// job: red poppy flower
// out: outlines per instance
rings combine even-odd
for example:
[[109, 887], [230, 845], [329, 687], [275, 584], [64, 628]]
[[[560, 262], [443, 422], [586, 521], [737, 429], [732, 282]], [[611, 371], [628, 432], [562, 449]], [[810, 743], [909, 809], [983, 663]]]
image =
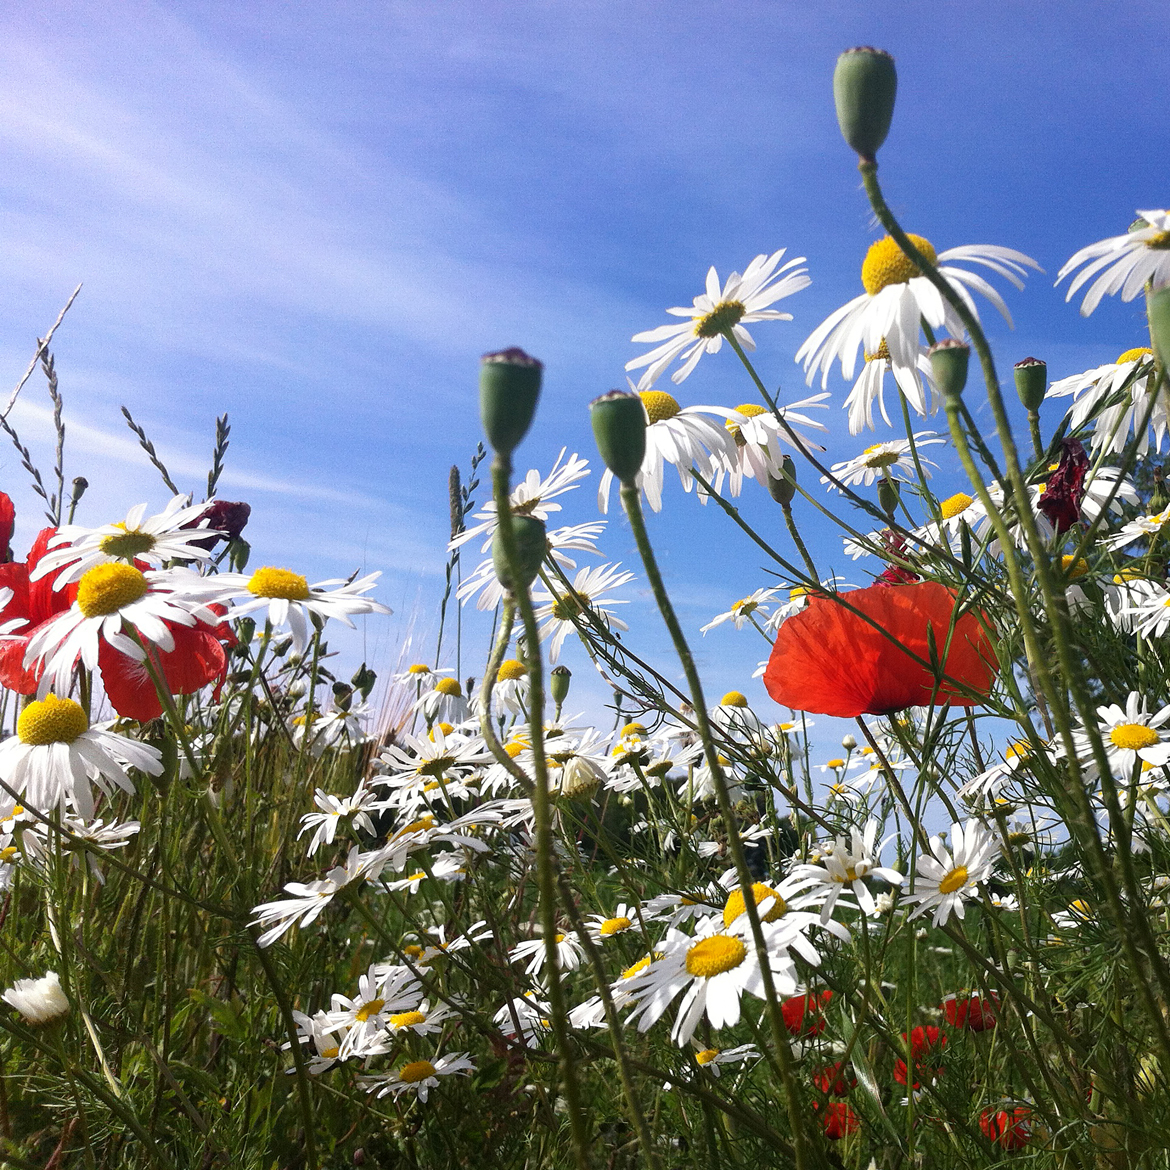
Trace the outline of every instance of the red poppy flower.
[[0, 587], [13, 590], [13, 597], [0, 613], [0, 622], [22, 618], [28, 623], [0, 643], [0, 683], [12, 691], [26, 695], [35, 693], [43, 667], [25, 671], [23, 661], [29, 640], [40, 625], [70, 608], [76, 598], [77, 586], [73, 585], [59, 591], [52, 588], [52, 574], [35, 581], [30, 581], [30, 575], [46, 552], [49, 540], [56, 534], [56, 529], [51, 527], [42, 530], [35, 539], [25, 562], [8, 561], [0, 564]]
[[795, 1036], [814, 1036], [820, 1034], [825, 1028], [827, 1022], [824, 1015], [824, 1009], [832, 998], [833, 992], [827, 989], [818, 993], [813, 993], [788, 998], [782, 1002], [781, 1007], [784, 1023], [789, 1034]]
[[[226, 623], [213, 627], [203, 623], [188, 627], [167, 622], [174, 639], [174, 650], [165, 653], [154, 646], [148, 646], [152, 661], [172, 694], [191, 694], [212, 683], [217, 682], [216, 697], [227, 672], [227, 658], [223, 646], [235, 644], [236, 638]], [[155, 685], [145, 662], [136, 661], [103, 641], [99, 647], [99, 667], [105, 692], [119, 716], [144, 721], [159, 717], [163, 712]]]
[[980, 619], [972, 612], [958, 617], [951, 632], [956, 603], [953, 592], [937, 582], [924, 582], [891, 587], [873, 586], [840, 594], [840, 598], [859, 612], [850, 611], [834, 597], [812, 596], [806, 609], [781, 625], [763, 680], [774, 701], [797, 710], [843, 717], [888, 713], [910, 707], [946, 701], [963, 707], [981, 700], [956, 692], [948, 682], [937, 685], [931, 670], [911, 656], [931, 662], [930, 636], [939, 657], [948, 648], [941, 672], [985, 698], [989, 693], [996, 673], [995, 657]]
[[837, 1062], [825, 1066], [812, 1074], [812, 1082], [823, 1094], [844, 1097], [858, 1083], [851, 1071], [846, 1071], [843, 1062]]
[[838, 1140], [860, 1129], [860, 1122], [857, 1116], [846, 1102], [830, 1102], [823, 1105], [819, 1102], [813, 1102], [813, 1109], [819, 1114], [825, 1136], [831, 1140]]
[[[926, 1076], [930, 1079], [935, 1079], [943, 1074], [944, 1069], [939, 1062], [940, 1053], [947, 1041], [946, 1035], [936, 1026], [916, 1026], [911, 1030], [909, 1038], [910, 1049], [916, 1077]], [[898, 1058], [895, 1063], [893, 1076], [896, 1082], [905, 1085], [907, 1081], [907, 1066], [905, 1060]], [[911, 1087], [918, 1090], [920, 1085], [917, 1079]], [[901, 1037], [906, 1041], [907, 1037], [904, 1032]]]
[[1081, 517], [1081, 505], [1084, 495], [1084, 481], [1089, 465], [1089, 459], [1082, 444], [1076, 439], [1063, 439], [1062, 444], [1063, 449], [1059, 463], [1048, 479], [1038, 502], [1038, 509], [1053, 525], [1058, 533], [1063, 533]]
[[1019, 1150], [1028, 1143], [1031, 1137], [1031, 1110], [1024, 1106], [1014, 1106], [1008, 1109], [985, 1109], [980, 1116], [980, 1126], [984, 1135], [1008, 1151]]
[[11, 556], [10, 543], [15, 521], [15, 510], [12, 500], [6, 493], [0, 492], [0, 562], [7, 562]]
[[986, 997], [975, 995], [948, 995], [940, 1005], [952, 1027], [965, 1028], [973, 1032], [980, 1032], [994, 1028], [997, 1022], [998, 998], [993, 992]]

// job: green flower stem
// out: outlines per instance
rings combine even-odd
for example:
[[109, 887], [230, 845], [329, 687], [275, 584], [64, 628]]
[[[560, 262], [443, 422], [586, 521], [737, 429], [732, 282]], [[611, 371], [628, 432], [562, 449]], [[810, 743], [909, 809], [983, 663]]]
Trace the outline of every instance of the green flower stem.
[[[551, 1020], [561, 1059], [561, 1072], [578, 1170], [588, 1170], [588, 1143], [568, 1025], [567, 1011], [557, 956], [556, 930], [557, 908], [551, 802], [543, 733], [544, 689], [539, 631], [527, 582], [515, 594], [525, 631], [525, 655], [529, 672], [529, 725], [535, 781], [532, 792], [541, 929], [545, 947]], [[492, 464], [492, 480], [500, 542], [514, 581], [521, 582], [522, 573], [510, 502], [511, 457], [497, 452]]]
[[793, 1071], [791, 1054], [772, 975], [771, 962], [755, 898], [752, 879], [710, 725], [700, 678], [690, 650], [661, 577], [645, 525], [639, 489], [635, 483], [623, 483], [621, 496], [650, 585], [686, 676], [696, 723], [715, 790], [753, 939], [762, 977], [776, 1062], [780, 1071], [793, 1138], [796, 1170], [801, 1170], [810, 1165], [810, 1158], [820, 1161], [807, 1135], [798, 1085]]
[[500, 630], [486, 668], [481, 690], [480, 731], [492, 755], [523, 787], [525, 791], [531, 791], [531, 780], [504, 748], [496, 734], [492, 719], [492, 707], [491, 702], [499, 670], [509, 646], [515, 618], [515, 602], [509, 594], [504, 601]]
[[1038, 410], [1028, 409], [1027, 414], [1031, 440], [1036, 461], [1040, 463], [1043, 459], [1045, 451], [1040, 430]]
[[800, 534], [794, 519], [790, 502], [781, 505], [785, 521], [790, 535], [802, 559], [811, 578], [819, 584], [820, 580], [820, 575]]
[[[1059, 666], [1088, 735], [1112, 823], [1118, 827], [1119, 839], [1125, 835], [1120, 805], [1090, 698], [1069, 639], [1067, 606], [1033, 514], [1002, 397], [990, 347], [976, 318], [937, 270], [910, 241], [885, 202], [878, 183], [876, 163], [863, 162], [858, 165], [870, 203], [883, 226], [907, 256], [955, 310], [967, 330], [978, 353], [1014, 500], [1051, 626]], [[1116, 852], [1133, 914], [1128, 913], [1110, 868], [1083, 787], [1068, 706], [1053, 677], [1046, 659], [1039, 652], [1027, 594], [1006, 523], [992, 504], [963, 438], [964, 466], [998, 532], [1020, 621], [1038, 679], [1049, 701], [1073, 774], [1073, 788], [1082, 800], [1082, 820], [1090, 851], [1122, 935], [1122, 941], [1147, 1011], [1166, 1056], [1170, 1060], [1170, 1032], [1145, 976], [1151, 967], [1165, 998], [1170, 999], [1170, 976], [1141, 907], [1143, 902], [1126, 841]], [[948, 421], [957, 450], [960, 446], [959, 404], [947, 399]], [[1142, 940], [1144, 955], [1135, 946], [1134, 933]]]

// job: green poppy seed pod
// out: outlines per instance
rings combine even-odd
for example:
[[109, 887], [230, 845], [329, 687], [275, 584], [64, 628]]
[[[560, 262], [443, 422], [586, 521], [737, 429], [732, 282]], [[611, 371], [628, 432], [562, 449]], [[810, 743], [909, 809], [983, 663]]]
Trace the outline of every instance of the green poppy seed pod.
[[931, 347], [928, 352], [934, 378], [937, 385], [944, 395], [960, 395], [965, 387], [968, 373], [970, 347], [959, 339], [947, 338]]
[[893, 57], [885, 51], [865, 46], [847, 50], [838, 57], [834, 74], [833, 86], [838, 122], [845, 141], [864, 161], [873, 162], [877, 151], [886, 139], [891, 123], [896, 96], [897, 76]]
[[878, 493], [879, 506], [886, 515], [892, 518], [898, 505], [900, 497], [900, 486], [897, 481], [890, 479], [883, 479], [879, 482]]
[[490, 445], [499, 454], [509, 456], [524, 437], [532, 421], [540, 391], [543, 365], [516, 346], [499, 352], [486, 354], [482, 358], [480, 374], [480, 406], [482, 423]]
[[795, 495], [796, 489], [796, 470], [794, 460], [788, 455], [784, 455], [781, 467], [781, 475], [777, 477], [768, 474], [768, 490], [774, 501], [785, 507], [790, 505]]
[[548, 547], [544, 522], [532, 516], [513, 515], [512, 526], [516, 541], [518, 557], [517, 572], [520, 580], [513, 580], [513, 574], [505, 555], [498, 527], [493, 537], [491, 552], [496, 575], [505, 588], [514, 593], [519, 589], [527, 588], [536, 577]]
[[613, 390], [590, 402], [591, 423], [599, 452], [607, 467], [622, 485], [632, 484], [641, 468], [646, 448], [646, 414], [641, 397], [635, 393]]
[[571, 670], [562, 664], [552, 669], [550, 676], [550, 693], [555, 704], [559, 707], [564, 703], [569, 693], [571, 678]]
[[1147, 312], [1152, 346], [1158, 361], [1165, 370], [1170, 370], [1170, 285], [1147, 294]]
[[1044, 361], [1029, 356], [1013, 366], [1017, 394], [1027, 410], [1036, 412], [1043, 401], [1047, 387], [1047, 367]]

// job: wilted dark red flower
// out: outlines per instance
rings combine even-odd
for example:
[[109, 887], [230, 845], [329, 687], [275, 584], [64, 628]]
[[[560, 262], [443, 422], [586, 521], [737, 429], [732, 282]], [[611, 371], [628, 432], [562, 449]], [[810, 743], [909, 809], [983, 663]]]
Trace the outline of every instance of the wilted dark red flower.
[[782, 1002], [781, 1007], [784, 1023], [789, 1034], [795, 1036], [814, 1036], [820, 1034], [826, 1026], [824, 1010], [832, 998], [833, 992], [827, 989], [817, 993], [812, 993], [791, 997]]
[[206, 520], [208, 527], [223, 534], [192, 542], [202, 548], [210, 551], [220, 539], [227, 541], [239, 538], [250, 517], [250, 505], [244, 502], [213, 500], [196, 519], [185, 527], [196, 528]]
[[7, 562], [11, 556], [10, 543], [15, 521], [15, 510], [11, 499], [6, 493], [0, 492], [0, 562]]
[[1085, 477], [1089, 466], [1089, 459], [1082, 444], [1078, 440], [1065, 438], [1062, 442], [1062, 454], [1056, 469], [1051, 472], [1038, 503], [1039, 510], [1053, 525], [1058, 533], [1063, 533], [1080, 519]]
[[941, 1006], [949, 1023], [954, 1027], [967, 1029], [973, 1032], [980, 1032], [994, 1028], [997, 1021], [998, 999], [993, 992], [986, 997], [978, 995], [956, 994], [948, 995], [943, 1001]]
[[[942, 1050], [947, 1040], [946, 1036], [937, 1026], [916, 1026], [910, 1031], [909, 1042], [916, 1078], [924, 1076], [932, 1080], [942, 1075], [944, 1068], [939, 1062]], [[907, 1065], [904, 1059], [898, 1058], [895, 1063], [893, 1076], [896, 1082], [905, 1085], [907, 1081]], [[917, 1078], [911, 1088], [916, 1089], [920, 1087]], [[904, 1032], [901, 1037], [906, 1041], [907, 1037]]]
[[787, 619], [780, 628], [763, 681], [774, 701], [797, 710], [851, 718], [866, 713], [880, 715], [934, 701], [973, 706], [981, 699], [957, 692], [950, 683], [938, 684], [930, 670], [912, 657], [931, 662], [930, 635], [940, 658], [947, 648], [942, 673], [984, 698], [989, 694], [996, 672], [996, 659], [980, 618], [965, 612], [954, 621], [956, 604], [953, 592], [935, 581], [889, 587], [875, 586], [834, 596], [811, 596], [806, 610]]
[[825, 1066], [812, 1074], [812, 1082], [823, 1094], [842, 1097], [846, 1096], [852, 1087], [856, 1086], [857, 1081], [851, 1070], [846, 1068], [843, 1062], [836, 1062]]
[[822, 1103], [813, 1101], [813, 1108], [818, 1114], [826, 1137], [832, 1140], [839, 1140], [849, 1134], [859, 1130], [860, 1122], [857, 1116], [846, 1102], [834, 1102]]
[[1028, 1143], [1032, 1135], [1031, 1118], [1031, 1110], [1021, 1105], [999, 1110], [985, 1109], [980, 1116], [980, 1126], [983, 1133], [990, 1139], [1008, 1151], [1019, 1150]]

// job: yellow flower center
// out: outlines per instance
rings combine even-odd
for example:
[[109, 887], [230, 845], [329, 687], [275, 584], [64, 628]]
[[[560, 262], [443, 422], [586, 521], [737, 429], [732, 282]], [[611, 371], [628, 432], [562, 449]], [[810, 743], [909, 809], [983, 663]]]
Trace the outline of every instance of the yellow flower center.
[[[749, 419], [766, 413], [765, 407], [754, 403], [739, 404], [734, 409]], [[730, 419], [725, 421], [725, 428], [739, 439], [741, 431], [740, 424]]]
[[973, 497], [960, 491], [940, 503], [941, 518], [948, 520], [962, 514], [973, 502]]
[[517, 758], [520, 753], [525, 749], [526, 745], [522, 742], [513, 740], [504, 745], [504, 749], [508, 756], [513, 759]]
[[703, 939], [691, 946], [687, 951], [685, 962], [688, 973], [699, 978], [710, 978], [735, 968], [743, 962], [747, 953], [744, 943], [737, 937], [725, 935], [714, 935]]
[[835, 769], [844, 767], [845, 763], [845, 759], [839, 758], [828, 760], [826, 766]]
[[1004, 752], [1005, 759], [1025, 758], [1031, 753], [1031, 746], [1029, 742], [1025, 740], [1017, 740], [1008, 745]]
[[644, 735], [647, 730], [644, 724], [637, 721], [632, 721], [621, 727], [620, 736], [623, 737], [638, 735]]
[[396, 832], [395, 837], [401, 837], [416, 832], [431, 829], [434, 824], [434, 817], [430, 814], [426, 814], [421, 818], [410, 823]]
[[958, 866], [946, 874], [939, 883], [939, 892], [945, 895], [956, 891], [966, 884], [968, 880], [968, 869], [964, 866]]
[[[70, 699], [60, 699], [50, 692], [44, 700], [30, 702], [20, 714], [17, 723], [17, 735], [23, 744], [40, 746], [55, 743], [72, 743], [88, 729], [89, 724], [84, 711], [80, 705]], [[12, 816], [17, 815], [15, 808]]]
[[720, 1050], [712, 1048], [704, 1050], [696, 1054], [696, 1060], [699, 1065], [705, 1065], [715, 1060], [720, 1054]]
[[617, 916], [605, 920], [601, 925], [599, 929], [599, 933], [601, 937], [608, 937], [621, 932], [627, 929], [632, 925], [631, 919], [625, 916]]
[[789, 589], [789, 600], [792, 601], [798, 600], [799, 598], [807, 596], [808, 592], [807, 588], [800, 586]]
[[866, 448], [863, 454], [865, 466], [872, 468], [885, 468], [897, 462], [900, 456], [896, 451], [890, 451], [886, 443], [878, 443]]
[[289, 570], [271, 567], [262, 567], [253, 573], [246, 588], [253, 596], [294, 601], [302, 601], [308, 599], [310, 594], [306, 578]]
[[446, 677], [441, 679], [436, 683], [435, 688], [436, 692], [443, 695], [451, 697], [462, 697], [462, 690], [459, 681], [454, 678]]
[[[788, 908], [785, 902], [774, 889], [762, 883], [753, 883], [753, 895], [757, 905], [770, 898], [775, 899], [774, 903], [762, 920], [766, 922], [776, 921], [787, 913]], [[736, 889], [730, 892], [723, 911], [724, 926], [729, 928], [745, 911], [745, 900], [742, 890]]]
[[415, 1010], [391, 1015], [389, 1021], [392, 1028], [403, 1028], [410, 1027], [425, 1022], [426, 1016], [420, 1011]]
[[402, 949], [405, 956], [413, 960], [419, 959], [423, 953], [423, 948], [416, 944], [408, 944]]
[[655, 390], [639, 391], [650, 424], [671, 419], [680, 413], [681, 407], [677, 400], [667, 392]]
[[555, 619], [562, 621], [570, 621], [579, 616], [587, 604], [586, 600], [573, 591], [558, 598], [552, 606], [552, 614]]
[[744, 304], [737, 300], [719, 302], [709, 313], [695, 321], [693, 329], [694, 335], [701, 338], [711, 338], [728, 331], [742, 319], [746, 311]]
[[1143, 242], [1146, 247], [1158, 250], [1170, 250], [1170, 231], [1161, 231]]
[[355, 1019], [361, 1022], [365, 1022], [380, 1012], [384, 1006], [385, 1002], [383, 999], [375, 999], [362, 1004], [355, 1014]]
[[[866, 292], [872, 297], [890, 285], [907, 282], [911, 279], [920, 275], [919, 269], [902, 251], [897, 242], [889, 235], [870, 246], [862, 265], [861, 278]], [[933, 265], [936, 261], [936, 251], [927, 239], [912, 233], [907, 233], [909, 240], [922, 255]]]
[[411, 665], [408, 669], [407, 673], [413, 675], [423, 675], [431, 673], [430, 667], [424, 664], [420, 664], [416, 663]]
[[1118, 356], [1115, 364], [1120, 365], [1131, 361], [1135, 361], [1147, 357], [1152, 357], [1153, 353], [1152, 349], [1148, 347], [1135, 347], [1125, 351]]
[[339, 1046], [334, 1046], [319, 1050], [319, 1054], [322, 1059], [336, 1059], [339, 1054]]
[[759, 602], [746, 598], [737, 601], [732, 607], [732, 612], [746, 616], [757, 610]]
[[416, 1083], [435, 1075], [435, 1067], [431, 1062], [424, 1060], [406, 1063], [399, 1071], [399, 1080], [403, 1083]]
[[102, 539], [99, 546], [102, 552], [109, 556], [131, 561], [139, 554], [150, 551], [155, 545], [155, 537], [139, 530], [128, 530], [122, 521], [111, 526], [120, 530], [118, 534], [110, 534]]
[[18, 853], [17, 847], [11, 845], [0, 850], [0, 862], [5, 863], [11, 863]]
[[626, 979], [632, 978], [644, 971], [649, 967], [652, 961], [652, 956], [648, 954], [621, 972], [621, 978]]
[[887, 339], [883, 338], [877, 350], [873, 352], [865, 351], [864, 356], [867, 363], [877, 360], [884, 360], [889, 361], [891, 357], [886, 340]]
[[1089, 568], [1088, 562], [1084, 559], [1069, 554], [1062, 557], [1062, 567], [1069, 580], [1076, 580], [1088, 574]]
[[428, 737], [432, 743], [435, 742], [435, 732], [438, 731], [445, 737], [453, 733], [454, 729], [453, 725], [445, 721], [439, 721], [432, 729], [428, 731]]
[[87, 619], [112, 614], [139, 599], [147, 592], [148, 584], [143, 573], [131, 565], [114, 563], [95, 566], [82, 575], [78, 588], [77, 605]]
[[1135, 723], [1121, 724], [1110, 731], [1110, 740], [1113, 745], [1123, 750], [1139, 750], [1148, 748], [1160, 742], [1160, 737], [1157, 731], [1145, 725]]
[[1078, 898], [1071, 903], [1069, 909], [1075, 916], [1084, 919], [1088, 919], [1092, 914], [1092, 910], [1088, 903]]
[[511, 681], [525, 677], [529, 670], [520, 660], [512, 659], [503, 662], [499, 668], [497, 675], [497, 681]]
[[730, 691], [725, 694], [721, 700], [721, 705], [741, 708], [745, 708], [749, 706], [747, 698], [741, 693], [737, 691]]

